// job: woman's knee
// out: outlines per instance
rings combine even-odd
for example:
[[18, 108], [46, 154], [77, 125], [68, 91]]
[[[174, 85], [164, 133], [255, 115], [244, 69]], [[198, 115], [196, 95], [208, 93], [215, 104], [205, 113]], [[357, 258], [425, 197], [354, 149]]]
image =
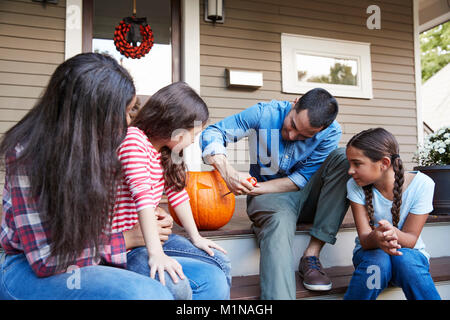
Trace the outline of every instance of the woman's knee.
[[228, 282], [224, 272], [219, 268], [211, 264], [205, 264], [203, 267], [202, 278], [194, 280], [190, 279], [193, 290], [194, 295], [196, 295], [196, 299], [207, 300], [226, 300], [230, 299], [230, 286]]

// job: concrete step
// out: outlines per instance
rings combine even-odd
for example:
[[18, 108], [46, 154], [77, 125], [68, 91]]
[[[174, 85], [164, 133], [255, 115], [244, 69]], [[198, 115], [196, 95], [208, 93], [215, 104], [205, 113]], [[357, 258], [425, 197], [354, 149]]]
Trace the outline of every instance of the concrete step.
[[[309, 291], [303, 286], [301, 278], [296, 274], [297, 286], [296, 298], [299, 300], [325, 300], [329, 299], [338, 300], [342, 299], [346, 291], [354, 270], [353, 266], [348, 266], [344, 267], [333, 267], [325, 269], [333, 284], [331, 291], [320, 292]], [[450, 256], [448, 257], [432, 258], [430, 261], [430, 272], [433, 279], [442, 299], [450, 299]], [[259, 287], [259, 275], [234, 277], [231, 293], [231, 299], [236, 300], [252, 300], [259, 299], [260, 290]], [[386, 299], [391, 300], [401, 300], [405, 298], [401, 288], [390, 286], [381, 293], [378, 299], [382, 300]]]
[[[243, 234], [239, 235], [208, 236], [228, 251], [232, 265], [232, 276], [242, 276], [255, 275], [259, 274], [259, 263], [260, 253], [254, 234]], [[323, 267], [326, 268], [352, 265], [352, 260], [354, 245], [354, 241], [357, 234], [355, 227], [346, 227], [341, 229], [337, 236], [337, 240], [335, 245], [326, 244], [323, 249], [320, 257]], [[426, 245], [426, 250], [430, 253], [431, 257], [439, 257], [450, 256], [450, 248], [442, 244], [450, 243], [450, 222], [430, 222], [425, 225], [422, 233], [422, 237]], [[296, 231], [294, 243], [294, 269], [296, 269], [299, 261], [303, 253], [309, 242], [310, 237], [307, 230]]]

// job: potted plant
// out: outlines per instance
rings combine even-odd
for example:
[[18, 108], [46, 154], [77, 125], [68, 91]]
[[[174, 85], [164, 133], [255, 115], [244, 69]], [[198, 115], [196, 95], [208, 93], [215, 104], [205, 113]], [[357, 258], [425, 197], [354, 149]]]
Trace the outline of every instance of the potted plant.
[[419, 145], [418, 150], [413, 158], [419, 165], [414, 168], [414, 170], [418, 170], [431, 177], [435, 183], [435, 191], [433, 201], [433, 205], [434, 209], [433, 214], [437, 215], [450, 214], [450, 126], [446, 126], [438, 130], [437, 132], [427, 135], [423, 145]]

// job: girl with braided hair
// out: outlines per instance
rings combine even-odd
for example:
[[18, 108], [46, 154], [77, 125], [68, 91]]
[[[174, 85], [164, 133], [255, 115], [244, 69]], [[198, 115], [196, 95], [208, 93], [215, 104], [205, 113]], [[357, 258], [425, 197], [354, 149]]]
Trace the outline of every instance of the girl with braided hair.
[[394, 136], [382, 127], [363, 131], [351, 138], [347, 145], [346, 153], [350, 166], [348, 173], [352, 176], [347, 185], [347, 197], [350, 201], [358, 236], [355, 241], [356, 245], [353, 254], [353, 262], [355, 270], [344, 298], [349, 300], [364, 299], [375, 299], [390, 282], [395, 285], [401, 287], [408, 300], [435, 300], [440, 298], [429, 272], [429, 255], [425, 250], [425, 245], [420, 235], [429, 213], [433, 210], [432, 203], [434, 188], [434, 183], [431, 178], [420, 172], [404, 172], [403, 163], [399, 155], [399, 146]]

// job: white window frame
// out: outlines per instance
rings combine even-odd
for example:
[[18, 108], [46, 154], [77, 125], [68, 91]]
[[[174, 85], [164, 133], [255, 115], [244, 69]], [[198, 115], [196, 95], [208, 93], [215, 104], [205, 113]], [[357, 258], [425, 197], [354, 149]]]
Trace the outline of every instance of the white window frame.
[[[312, 88], [320, 87], [325, 89], [335, 96], [340, 97], [373, 99], [370, 47], [370, 43], [341, 40], [328, 38], [324, 38], [282, 33], [281, 38], [282, 88], [284, 93], [304, 94]], [[296, 54], [316, 55], [319, 56], [356, 60], [358, 69], [357, 78], [357, 86], [308, 82], [302, 82], [298, 81]]]

